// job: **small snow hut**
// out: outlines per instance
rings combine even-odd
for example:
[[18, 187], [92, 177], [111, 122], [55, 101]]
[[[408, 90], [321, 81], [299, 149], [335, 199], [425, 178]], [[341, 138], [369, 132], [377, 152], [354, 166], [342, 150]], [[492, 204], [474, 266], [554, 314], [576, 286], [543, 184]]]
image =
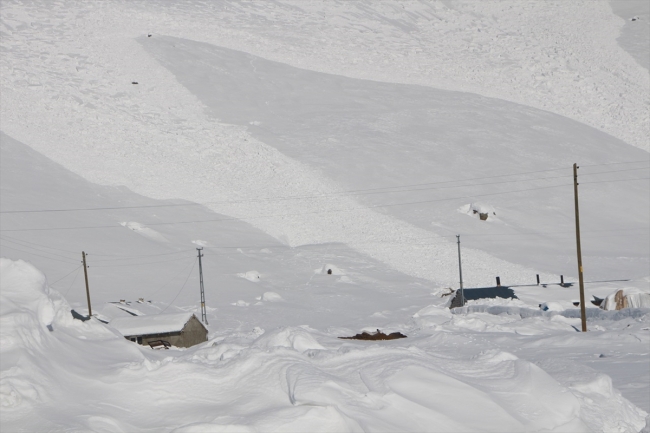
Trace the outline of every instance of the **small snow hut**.
[[147, 315], [128, 317], [123, 317], [112, 320], [109, 324], [120, 332], [125, 338], [142, 345], [146, 345], [150, 343], [162, 341], [177, 347], [189, 347], [207, 341], [208, 330], [197, 318], [193, 313], [176, 313], [174, 314], [167, 314]]

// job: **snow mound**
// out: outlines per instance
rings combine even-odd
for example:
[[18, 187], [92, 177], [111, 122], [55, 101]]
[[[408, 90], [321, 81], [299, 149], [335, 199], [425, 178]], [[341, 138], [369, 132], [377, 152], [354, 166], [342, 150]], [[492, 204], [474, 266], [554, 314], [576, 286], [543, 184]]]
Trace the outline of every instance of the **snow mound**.
[[271, 302], [275, 302], [282, 301], [283, 299], [280, 295], [274, 292], [265, 292], [261, 297], [261, 301]]
[[467, 204], [457, 209], [458, 212], [472, 216], [474, 216], [479, 219], [488, 221], [492, 220], [496, 220], [496, 211], [493, 206], [478, 202]]
[[266, 348], [275, 348], [279, 347], [290, 348], [302, 353], [311, 350], [325, 350], [325, 348], [312, 336], [310, 332], [303, 328], [297, 327], [288, 327], [265, 333], [255, 341], [255, 346]]
[[317, 274], [323, 274], [342, 275], [346, 275], [344, 274], [346, 273], [336, 266], [328, 263], [324, 265], [320, 268], [313, 271]]
[[423, 308], [417, 312], [412, 316], [415, 318], [419, 317], [432, 316], [440, 316], [451, 317], [451, 314], [448, 309], [442, 308], [436, 305], [430, 305]]
[[238, 273], [237, 276], [248, 280], [252, 282], [258, 282], [260, 279], [260, 275], [258, 271], [252, 270], [253, 271], [248, 271], [244, 273]]
[[236, 424], [201, 423], [195, 423], [173, 429], [171, 433], [256, 433], [257, 430], [246, 425]]
[[169, 242], [163, 235], [156, 231], [140, 223], [136, 222], [121, 222], [120, 225], [127, 228], [144, 237], [154, 241], [161, 242]]
[[545, 311], [564, 311], [565, 307], [561, 304], [563, 303], [558, 302], [550, 301], [552, 302], [547, 302], [540, 304], [540, 310]]

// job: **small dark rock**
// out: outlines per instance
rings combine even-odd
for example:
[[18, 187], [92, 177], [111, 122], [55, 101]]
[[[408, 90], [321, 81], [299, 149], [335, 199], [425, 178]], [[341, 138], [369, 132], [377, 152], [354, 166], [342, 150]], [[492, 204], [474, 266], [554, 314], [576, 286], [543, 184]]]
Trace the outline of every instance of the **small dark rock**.
[[133, 81], [132, 84], [136, 85], [139, 83], [137, 81]]

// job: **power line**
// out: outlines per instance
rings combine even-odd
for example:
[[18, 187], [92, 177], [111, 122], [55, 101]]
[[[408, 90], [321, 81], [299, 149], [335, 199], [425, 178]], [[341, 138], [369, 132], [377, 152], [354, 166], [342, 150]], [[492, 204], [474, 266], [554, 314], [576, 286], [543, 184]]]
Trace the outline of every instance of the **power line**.
[[646, 170], [650, 169], [650, 167], [641, 167], [637, 168], [634, 168], [622, 170], [614, 170], [610, 171], [598, 172], [589, 173], [581, 174], [581, 177], [595, 175], [612, 173], [627, 172], [639, 170]]
[[595, 164], [585, 165], [581, 164], [580, 167], [582, 168], [586, 167], [603, 166], [613, 165], [626, 164], [642, 163], [646, 163], [650, 162], [650, 159], [646, 159], [644, 160], [626, 161]]
[[630, 181], [641, 180], [650, 180], [650, 178], [630, 178], [628, 179], [623, 179], [609, 180], [595, 181], [585, 182], [581, 182], [580, 185], [597, 183], [614, 182]]
[[[293, 200], [298, 199], [325, 198], [332, 196], [372, 194], [382, 193], [405, 192], [433, 189], [437, 188], [428, 188], [406, 189], [415, 187], [480, 180], [481, 184], [475, 184], [452, 186], [447, 188], [466, 187], [480, 185], [487, 185], [500, 183], [523, 182], [560, 178], [569, 176], [561, 176], [545, 178], [538, 178], [488, 183], [483, 183], [484, 180], [504, 177], [521, 176], [556, 171], [565, 170], [565, 167], [508, 174], [470, 178], [424, 183], [350, 190], [314, 195], [290, 196], [228, 201], [218, 201], [199, 203], [188, 203], [145, 205], [114, 207], [82, 208], [30, 210], [0, 211], [5, 214], [20, 213], [58, 212], [79, 211], [112, 210], [169, 207], [198, 206], [213, 204], [234, 204], [250, 202], [267, 201]], [[645, 160], [638, 160], [636, 161], [629, 161], [599, 164], [585, 165], [581, 167], [589, 167], [604, 166], [618, 164], [629, 164], [650, 162]], [[400, 189], [400, 191], [386, 191], [391, 189]], [[623, 171], [637, 170], [645, 168], [637, 168]], [[589, 173], [592, 174], [601, 174], [599, 173]]]
[[175, 301], [177, 298], [182, 292], [189, 279], [198, 259], [198, 256], [194, 261], [189, 273], [183, 285], [172, 301], [171, 301], [169, 305], [158, 314], [160, 314], [167, 310]]
[[4, 240], [7, 242], [14, 243], [20, 246], [28, 248], [32, 248], [42, 252], [50, 254], [55, 254], [48, 251], [44, 251], [38, 248], [33, 247], [35, 246], [53, 250], [77, 255], [77, 252], [66, 250], [51, 247], [30, 242], [9, 237], [5, 235], [4, 237], [0, 235], [0, 239]]
[[[62, 260], [46, 256], [32, 252], [23, 250], [9, 245], [4, 245], [3, 247], [26, 253], [51, 260], [67, 263], [74, 263], [73, 261], [67, 260]], [[67, 257], [61, 256], [57, 256], [63, 258], [68, 259]]]
[[[505, 191], [487, 194], [477, 194], [411, 202], [406, 202], [387, 204], [381, 204], [362, 207], [356, 207], [341, 209], [333, 209], [305, 212], [301, 212], [290, 214], [281, 214], [263, 215], [248, 217], [241, 217], [237, 218], [233, 217], [207, 220], [197, 220], [170, 222], [161, 222], [146, 224], [150, 226], [203, 223], [210, 222], [234, 221], [239, 220], [246, 221], [265, 218], [282, 217], [287, 217], [311, 214], [319, 214], [343, 212], [349, 212], [357, 210], [364, 210], [376, 208], [400, 206], [423, 204], [444, 201], [455, 200], [463, 198], [474, 198], [525, 192], [536, 190], [563, 187], [569, 184], [562, 184], [548, 186]], [[59, 230], [100, 229], [111, 229], [124, 227], [120, 225], [105, 225], [101, 226], [63, 227], [49, 228], [7, 229], [0, 230], [0, 232], [44, 231]], [[632, 179], [609, 180], [599, 181], [583, 182], [583, 184], [596, 183], [638, 180], [647, 180], [650, 178], [630, 178]]]
[[[317, 211], [301, 212], [290, 214], [279, 214], [263, 215], [248, 217], [231, 217], [207, 220], [197, 220], [170, 222], [162, 222], [146, 224], [148, 226], [153, 226], [215, 222], [230, 221], [246, 221], [265, 218], [282, 217], [288, 217], [301, 215], [320, 214], [344, 212], [349, 212], [357, 210], [364, 210], [376, 208], [421, 204], [444, 201], [455, 200], [465, 198], [473, 198], [516, 193], [544, 189], [568, 186], [569, 184], [556, 185], [515, 190], [505, 191], [487, 194], [476, 194], [438, 199], [427, 200], [414, 202], [407, 202], [388, 204], [383, 204], [361, 207], [354, 207], [342, 209], [332, 209]], [[91, 229], [110, 229], [121, 228], [124, 226], [118, 225], [103, 225], [101, 226], [95, 226], [44, 228], [16, 229], [0, 230], [0, 232], [37, 231], [66, 230]]]
[[[101, 263], [105, 262], [125, 260], [129, 258], [152, 257], [164, 256], [169, 255], [182, 254], [190, 251], [194, 251], [194, 249], [189, 249], [180, 251], [158, 254], [151, 254], [129, 255], [121, 256], [113, 254], [112, 255], [92, 253], [93, 256], [99, 256], [104, 257], [109, 256], [114, 258], [108, 259], [92, 260], [96, 263], [97, 262]], [[0, 237], [3, 241], [14, 243], [20, 246], [38, 251], [47, 254], [59, 256], [57, 254], [45, 251], [38, 247], [46, 248], [61, 251], [75, 253], [68, 250], [64, 250], [39, 244], [6, 237]], [[15, 249], [32, 254], [34, 253], [15, 248], [10, 245], [5, 245], [5, 247]], [[60, 255], [60, 257], [68, 258], [68, 257]], [[92, 254], [88, 253], [85, 255], [89, 256]], [[24, 245], [22, 242], [30, 245]]]
[[113, 254], [109, 255], [105, 254], [92, 254], [95, 256], [108, 257], [112, 257], [109, 259], [104, 259], [94, 260], [94, 262], [98, 262], [100, 263], [118, 261], [125, 260], [131, 258], [151, 257], [170, 256], [168, 255], [184, 254], [190, 251], [195, 251], [192, 249], [188, 249], [186, 250], [182, 250], [174, 252], [155, 254], [128, 255], [120, 256], [122, 255]]
[[[435, 189], [458, 188], [520, 182], [526, 182], [571, 177], [571, 175], [566, 175], [550, 177], [485, 183], [484, 180], [488, 179], [526, 175], [562, 170], [566, 168], [551, 169], [483, 177], [415, 184], [364, 189], [349, 190], [315, 195], [289, 196], [227, 201], [218, 201], [197, 203], [166, 204], [111, 207], [83, 208], [54, 209], [24, 210], [0, 211], [0, 214], [35, 213], [87, 211], [134, 209], [172, 207], [201, 206], [213, 204], [230, 204], [251, 203], [263, 201], [273, 201], [296, 200], [327, 198], [335, 196], [348, 195], [363, 195], [421, 191]], [[479, 184], [458, 185], [443, 187], [415, 188], [415, 187], [472, 181], [474, 180], [481, 180]], [[588, 175], [645, 169], [645, 167], [626, 170], [621, 170], [596, 173], [590, 173]], [[608, 165], [610, 164], [597, 164], [590, 166]], [[396, 191], [388, 191], [392, 189]]]
[[78, 268], [77, 267], [77, 272], [65, 294], [63, 295], [64, 299], [66, 297], [73, 286], [81, 270], [82, 269], [80, 268], [84, 266], [83, 265]]
[[[188, 268], [186, 267], [185, 267], [181, 269], [181, 271], [176, 274], [164, 284], [157, 290], [148, 297], [152, 298], [157, 294], [163, 289], [169, 285], [174, 280], [180, 275]], [[191, 258], [195, 259], [191, 264], [193, 268], [194, 265], [196, 260], [196, 256]]]
[[154, 264], [163, 263], [176, 262], [183, 259], [174, 258], [176, 259], [162, 260], [163, 261], [146, 262], [134, 262], [123, 264], [111, 264], [97, 265], [93, 265], [93, 268], [104, 267], [121, 267], [138, 266]]
[[49, 284], [51, 286], [58, 283], [60, 281], [64, 279], [75, 271], [81, 268], [84, 265], [79, 265], [79, 266], [68, 273], [64, 276], [54, 282]]

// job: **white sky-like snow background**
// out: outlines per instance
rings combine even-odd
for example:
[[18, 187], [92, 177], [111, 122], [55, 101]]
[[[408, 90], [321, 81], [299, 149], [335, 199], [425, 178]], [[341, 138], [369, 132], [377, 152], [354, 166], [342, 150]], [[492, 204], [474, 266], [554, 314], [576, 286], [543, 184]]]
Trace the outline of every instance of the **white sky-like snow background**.
[[[444, 307], [443, 288], [458, 286], [456, 233], [461, 235], [465, 287], [492, 285], [497, 274], [504, 284], [534, 284], [537, 273], [545, 283], [577, 280], [571, 165], [579, 163], [582, 243], [588, 300], [625, 286], [648, 292], [650, 269], [649, 97], [650, 15], [643, 1], [297, 1], [120, 2], [3, 2], [1, 6], [0, 98], [2, 257], [30, 262], [45, 275], [23, 262], [2, 261], [2, 425], [10, 430], [105, 431], [386, 431], [640, 431], [650, 410], [650, 344], [647, 311], [608, 315], [590, 307], [589, 334], [577, 334], [577, 286], [518, 287], [519, 301], [490, 301], [453, 315]], [[151, 299], [145, 314], [199, 310], [196, 246], [203, 246], [210, 342], [192, 349], [157, 352], [131, 344], [102, 324], [71, 320], [68, 304], [83, 311], [86, 297], [78, 263], [81, 250], [88, 252], [93, 311], [107, 319], [120, 314], [108, 301]], [[406, 340], [370, 345], [335, 338], [377, 328], [408, 333]], [[565, 313], [539, 313], [538, 303], [556, 302]], [[481, 222], [471, 209], [492, 212]], [[91, 387], [82, 385], [89, 377], [102, 378]]]

